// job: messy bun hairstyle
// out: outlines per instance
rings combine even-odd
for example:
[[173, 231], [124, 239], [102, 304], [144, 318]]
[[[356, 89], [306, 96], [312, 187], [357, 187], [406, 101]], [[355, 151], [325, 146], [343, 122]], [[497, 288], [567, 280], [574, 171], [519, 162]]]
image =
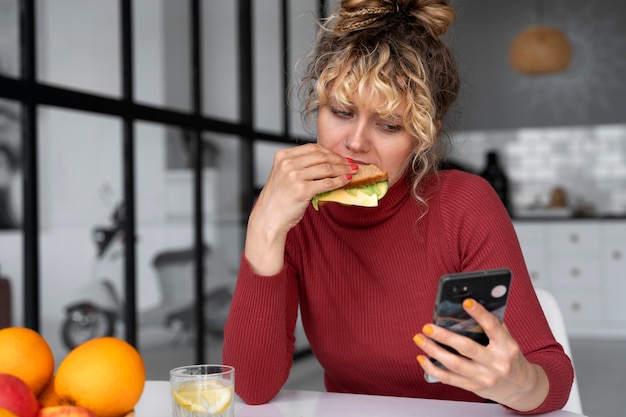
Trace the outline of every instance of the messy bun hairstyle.
[[[413, 194], [418, 201], [425, 202], [419, 190], [420, 181], [429, 173], [435, 171], [443, 156], [438, 127], [457, 96], [459, 88], [459, 76], [451, 51], [441, 38], [455, 19], [455, 13], [448, 0], [342, 0], [331, 16], [319, 23], [321, 28], [315, 46], [310, 55], [299, 91], [304, 103], [304, 120], [309, 123], [319, 107], [329, 103], [331, 90], [334, 86], [333, 99], [346, 106], [352, 97], [365, 87], [371, 88], [377, 102], [384, 103], [383, 108], [375, 109], [383, 115], [389, 115], [402, 103], [407, 104], [402, 126], [414, 137], [412, 168], [413, 180]], [[351, 68], [342, 78], [347, 66]], [[342, 83], [334, 85], [340, 77]]]

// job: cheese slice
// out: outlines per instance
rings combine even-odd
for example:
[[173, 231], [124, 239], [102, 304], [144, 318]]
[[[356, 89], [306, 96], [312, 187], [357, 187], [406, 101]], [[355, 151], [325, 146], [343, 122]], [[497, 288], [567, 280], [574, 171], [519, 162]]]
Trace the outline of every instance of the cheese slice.
[[357, 189], [355, 195], [349, 193], [344, 189], [339, 189], [331, 192], [326, 195], [318, 197], [318, 201], [323, 202], [335, 202], [347, 205], [355, 205], [369, 207], [374, 207], [378, 206], [378, 196], [375, 194], [368, 195]]

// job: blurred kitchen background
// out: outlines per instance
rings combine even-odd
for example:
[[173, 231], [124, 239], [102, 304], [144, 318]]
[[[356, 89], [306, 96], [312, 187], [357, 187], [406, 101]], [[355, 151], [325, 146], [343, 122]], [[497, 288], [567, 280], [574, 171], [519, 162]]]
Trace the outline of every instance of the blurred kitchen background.
[[[328, 13], [335, 1], [301, 0], [174, 1], [158, 0], [110, 1], [106, 0], [0, 0], [0, 276], [0, 324], [36, 326], [52, 345], [58, 363], [74, 343], [94, 335], [85, 329], [132, 338], [146, 359], [149, 377], [167, 379], [166, 370], [195, 360], [220, 361], [221, 329], [238, 269], [249, 204], [266, 179], [276, 149], [313, 140], [316, 133], [303, 128], [297, 109], [286, 104], [286, 87], [297, 75], [296, 62], [307, 52], [316, 31], [313, 15]], [[626, 176], [626, 28], [626, 3], [620, 0], [538, 0], [534, 1], [456, 0], [457, 20], [446, 37], [457, 55], [463, 83], [461, 95], [444, 126], [452, 144], [449, 163], [479, 174], [485, 171], [488, 153], [494, 153], [506, 178], [510, 209], [534, 283], [555, 293], [563, 309], [572, 341], [585, 413], [595, 417], [621, 416], [626, 404], [618, 389], [626, 380], [621, 353], [626, 343]], [[509, 56], [514, 39], [536, 23], [554, 28], [567, 38], [572, 56], [566, 68], [550, 73], [530, 75], [512, 68]], [[319, 387], [319, 372], [299, 328], [297, 359], [290, 387], [307, 387], [307, 380]], [[206, 268], [205, 329], [199, 344], [194, 329], [194, 270], [199, 252]], [[124, 323], [124, 298], [128, 288], [123, 277], [135, 284], [136, 332]], [[84, 301], [96, 299], [117, 316], [99, 316]], [[124, 234], [130, 222], [137, 236], [131, 252]], [[194, 61], [198, 66], [200, 84], [193, 84]], [[202, 194], [202, 212], [198, 221], [197, 196]], [[200, 61], [192, 60], [196, 47]], [[130, 213], [126, 199], [132, 194]]]
[[[526, 128], [511, 130], [454, 132], [454, 149], [450, 157], [459, 161], [468, 169], [480, 174], [487, 165], [486, 154], [494, 149], [498, 152], [500, 164], [510, 183], [511, 204], [514, 218], [522, 218], [548, 216], [571, 217], [599, 217], [624, 216], [626, 205], [626, 125], [607, 124], [591, 126], [571, 126], [547, 128]], [[564, 200], [560, 206], [563, 210], [546, 210], [550, 205], [553, 194], [558, 188], [564, 192]]]

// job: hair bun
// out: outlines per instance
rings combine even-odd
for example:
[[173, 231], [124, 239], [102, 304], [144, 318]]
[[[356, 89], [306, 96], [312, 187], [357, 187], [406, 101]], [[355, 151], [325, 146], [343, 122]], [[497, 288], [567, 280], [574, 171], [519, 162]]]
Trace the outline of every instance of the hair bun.
[[447, 0], [341, 0], [339, 14], [334, 30], [339, 33], [343, 33], [386, 25], [398, 21], [408, 22], [418, 24], [434, 37], [438, 37], [444, 34], [455, 19], [454, 11]]

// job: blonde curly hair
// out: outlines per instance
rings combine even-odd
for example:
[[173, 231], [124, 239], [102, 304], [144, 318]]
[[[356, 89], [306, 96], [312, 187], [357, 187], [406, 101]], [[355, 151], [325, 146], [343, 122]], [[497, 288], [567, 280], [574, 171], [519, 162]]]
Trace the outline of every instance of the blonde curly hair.
[[[304, 105], [303, 117], [306, 125], [310, 123], [319, 108], [330, 101], [331, 88], [334, 87], [332, 100], [348, 106], [350, 98], [366, 87], [372, 89], [374, 102], [385, 103], [377, 111], [383, 115], [390, 115], [403, 103], [407, 106], [403, 116], [403, 126], [414, 138], [413, 157], [411, 167], [413, 179], [412, 192], [417, 201], [426, 204], [425, 197], [420, 191], [421, 180], [429, 174], [436, 171], [445, 154], [445, 142], [441, 140], [440, 124], [458, 94], [460, 81], [455, 62], [450, 50], [441, 38], [455, 19], [454, 10], [447, 0], [342, 0], [331, 16], [319, 23], [321, 29], [313, 49], [310, 54], [299, 89]], [[335, 81], [341, 78], [341, 83], [335, 86]]]

